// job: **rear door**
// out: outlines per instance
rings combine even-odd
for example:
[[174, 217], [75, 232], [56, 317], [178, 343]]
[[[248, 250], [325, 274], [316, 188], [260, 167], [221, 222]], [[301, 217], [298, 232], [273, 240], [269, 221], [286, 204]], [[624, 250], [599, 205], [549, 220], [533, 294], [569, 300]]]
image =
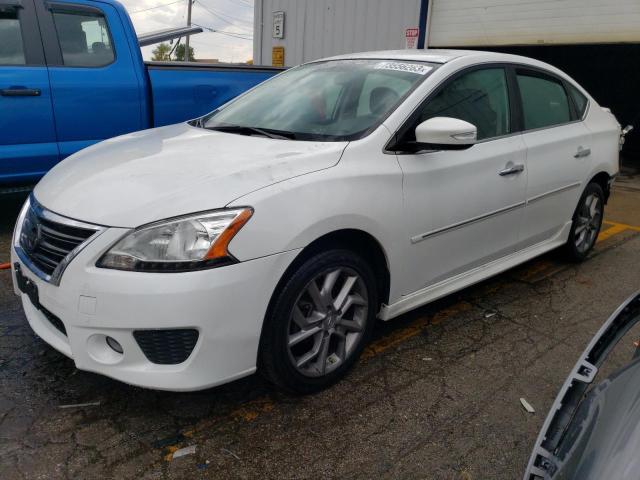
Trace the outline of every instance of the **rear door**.
[[42, 44], [32, 0], [0, 0], [0, 184], [33, 183], [58, 161], [58, 151], [51, 100], [50, 86], [42, 48]]
[[144, 120], [142, 79], [138, 77], [140, 66], [134, 61], [139, 58], [130, 51], [126, 29], [114, 7], [101, 2], [83, 1], [76, 3], [52, 2], [42, 3], [37, 0], [49, 71], [60, 153], [63, 158], [82, 148], [104, 139], [141, 129], [146, 124]]
[[521, 248], [560, 236], [564, 228], [568, 228], [580, 196], [584, 187], [583, 183], [590, 169], [591, 134], [582, 121], [583, 109], [573, 103], [562, 80], [545, 71], [519, 67], [515, 69], [516, 82], [521, 100], [523, 139], [527, 148], [527, 204], [521, 231]]

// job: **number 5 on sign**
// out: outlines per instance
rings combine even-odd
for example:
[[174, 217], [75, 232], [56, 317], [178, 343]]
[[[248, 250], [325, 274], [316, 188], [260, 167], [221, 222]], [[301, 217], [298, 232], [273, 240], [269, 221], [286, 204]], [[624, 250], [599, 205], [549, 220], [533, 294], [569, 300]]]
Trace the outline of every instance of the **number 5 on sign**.
[[284, 38], [284, 31], [285, 13], [282, 11], [278, 11], [273, 13], [273, 38], [276, 38], [280, 39]]

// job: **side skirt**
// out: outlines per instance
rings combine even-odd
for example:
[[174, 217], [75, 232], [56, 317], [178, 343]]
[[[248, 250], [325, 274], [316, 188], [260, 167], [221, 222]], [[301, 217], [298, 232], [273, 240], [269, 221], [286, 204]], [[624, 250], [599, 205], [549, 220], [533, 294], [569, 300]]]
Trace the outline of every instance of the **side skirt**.
[[386, 321], [426, 304], [486, 279], [534, 258], [563, 245], [569, 236], [572, 221], [568, 221], [554, 237], [526, 248], [522, 250], [437, 283], [402, 297], [396, 302], [390, 305], [383, 305], [378, 315], [380, 319]]

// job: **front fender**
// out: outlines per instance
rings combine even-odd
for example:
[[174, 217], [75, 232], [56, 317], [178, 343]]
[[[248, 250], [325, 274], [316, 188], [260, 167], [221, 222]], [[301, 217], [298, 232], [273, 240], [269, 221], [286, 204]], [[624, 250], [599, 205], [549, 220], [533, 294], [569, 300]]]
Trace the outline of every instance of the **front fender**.
[[405, 238], [402, 217], [402, 176], [395, 161], [382, 161], [366, 172], [356, 166], [358, 162], [340, 162], [337, 166], [294, 178], [251, 193], [235, 200], [229, 206], [249, 205], [255, 209], [253, 217], [231, 242], [229, 249], [232, 254], [242, 261], [305, 247], [320, 237], [338, 230], [353, 229], [364, 231], [376, 239], [386, 253], [391, 275], [401, 262], [402, 242]]

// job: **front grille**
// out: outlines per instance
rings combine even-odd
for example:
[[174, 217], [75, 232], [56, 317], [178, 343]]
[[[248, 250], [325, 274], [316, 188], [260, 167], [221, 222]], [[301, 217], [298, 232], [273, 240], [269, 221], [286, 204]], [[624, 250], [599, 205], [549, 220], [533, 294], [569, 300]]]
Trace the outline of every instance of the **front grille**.
[[71, 224], [78, 223], [71, 220], [67, 220], [63, 217], [55, 216], [59, 221], [44, 217], [51, 217], [55, 215], [46, 215], [46, 211], [33, 202], [28, 209], [22, 224], [19, 241], [20, 246], [33, 265], [47, 276], [51, 276], [56, 269], [68, 254], [96, 233], [97, 229], [84, 228]]
[[64, 335], [67, 336], [66, 328], [63, 322], [55, 315], [48, 310], [41, 306], [40, 305], [40, 310], [48, 321], [59, 331]]
[[199, 334], [197, 330], [193, 329], [168, 329], [166, 330], [138, 330], [133, 332], [134, 337], [147, 359], [153, 363], [166, 365], [183, 363], [189, 357], [197, 342]]

